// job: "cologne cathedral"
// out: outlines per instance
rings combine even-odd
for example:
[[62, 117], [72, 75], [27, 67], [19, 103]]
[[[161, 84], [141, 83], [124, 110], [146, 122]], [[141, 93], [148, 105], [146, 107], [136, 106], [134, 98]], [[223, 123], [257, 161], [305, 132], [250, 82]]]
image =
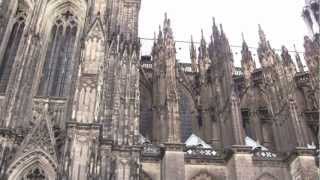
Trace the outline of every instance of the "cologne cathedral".
[[297, 51], [294, 55], [285, 47], [279, 52], [272, 48], [262, 28], [258, 28], [259, 42], [257, 51], [259, 67], [254, 60], [253, 53], [243, 39], [241, 67], [235, 67], [233, 55], [226, 35], [222, 27], [213, 22], [211, 35], [208, 42], [202, 37], [199, 44], [190, 42], [190, 63], [180, 63], [176, 58], [175, 40], [169, 17], [165, 17], [163, 25], [155, 36], [151, 55], [141, 57], [140, 48], [141, 44], [138, 35], [138, 20], [141, 0], [0, 0], [0, 180], [317, 180], [319, 176], [319, 115], [320, 5], [319, 0], [307, 0], [301, 12], [310, 34], [304, 37], [304, 52], [302, 57]]

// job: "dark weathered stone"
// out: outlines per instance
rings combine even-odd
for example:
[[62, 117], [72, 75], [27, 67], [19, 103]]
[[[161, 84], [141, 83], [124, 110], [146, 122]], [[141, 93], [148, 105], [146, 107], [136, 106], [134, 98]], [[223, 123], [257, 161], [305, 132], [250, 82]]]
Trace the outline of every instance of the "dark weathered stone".
[[[302, 59], [296, 51], [297, 70], [288, 50], [283, 46], [280, 55], [274, 51], [260, 25], [259, 34], [260, 39], [258, 53], [261, 69], [257, 67], [249, 47], [243, 38], [241, 67], [234, 67], [233, 58], [228, 39], [221, 24], [219, 28], [213, 19], [212, 36], [207, 44], [203, 32], [198, 50], [192, 38], [190, 49], [191, 63], [178, 63], [176, 56], [176, 47], [170, 20], [166, 15], [163, 25], [154, 41], [151, 56], [140, 57], [140, 43], [138, 37], [138, 18], [141, 0], [97, 0], [93, 1], [77, 0], [0, 0], [0, 179], [21, 180], [162, 180], [297, 180], [317, 178], [319, 151], [309, 147], [313, 145], [319, 148], [319, 63], [320, 59], [319, 22], [319, 0], [308, 0], [303, 15], [310, 30], [310, 36], [305, 38], [305, 59], [308, 68], [303, 67]], [[189, 146], [185, 142], [191, 134], [200, 138], [205, 142], [201, 145]], [[249, 147], [248, 138], [264, 147]]]

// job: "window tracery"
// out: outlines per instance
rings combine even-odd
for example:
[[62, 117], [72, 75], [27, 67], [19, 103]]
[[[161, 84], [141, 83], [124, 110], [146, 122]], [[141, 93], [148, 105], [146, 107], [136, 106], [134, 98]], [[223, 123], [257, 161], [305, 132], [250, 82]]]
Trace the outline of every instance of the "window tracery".
[[35, 168], [30, 169], [26, 174], [22, 176], [21, 180], [48, 180], [48, 178], [46, 178], [45, 172], [40, 168], [39, 167], [35, 167]]
[[52, 27], [50, 34], [47, 51], [45, 59], [45, 63], [43, 69], [43, 74], [41, 78], [39, 87], [38, 91], [38, 95], [43, 96], [49, 96], [62, 97], [67, 96], [70, 89], [71, 79], [73, 71], [73, 67], [74, 63], [73, 59], [73, 55], [76, 39], [78, 29], [77, 24], [77, 17], [73, 15], [70, 11], [66, 11], [66, 12], [57, 17], [55, 22]]
[[25, 10], [19, 9], [18, 8], [16, 15], [13, 20], [13, 24], [11, 32], [9, 36], [8, 43], [7, 41], [6, 48], [1, 61], [0, 59], [0, 93], [5, 93], [13, 67], [17, 54], [17, 50], [21, 41], [25, 26], [26, 22], [27, 14]]

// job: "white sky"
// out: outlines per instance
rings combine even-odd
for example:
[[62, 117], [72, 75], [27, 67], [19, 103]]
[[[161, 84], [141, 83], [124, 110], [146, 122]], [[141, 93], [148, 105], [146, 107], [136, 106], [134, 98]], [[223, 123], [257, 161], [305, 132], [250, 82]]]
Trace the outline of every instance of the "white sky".
[[[302, 9], [304, 5], [304, 0], [142, 0], [139, 24], [139, 37], [153, 38], [154, 31], [158, 32], [158, 26], [162, 25], [165, 11], [171, 19], [175, 40], [184, 40], [189, 41], [192, 34], [195, 41], [199, 41], [201, 36], [201, 29], [203, 29], [207, 42], [211, 33], [212, 17], [215, 17], [217, 25], [222, 23], [231, 45], [241, 45], [241, 33], [242, 31], [249, 46], [257, 47], [258, 43], [258, 24], [261, 24], [273, 48], [279, 49], [284, 44], [289, 50], [293, 50], [293, 44], [296, 44], [299, 51], [303, 51], [303, 37], [307, 34], [307, 30], [301, 16]], [[189, 62], [189, 44], [177, 43], [177, 58], [185, 62]], [[142, 55], [150, 53], [152, 41], [142, 41]], [[237, 66], [239, 64], [239, 57], [240, 53], [238, 48], [233, 48]], [[256, 50], [252, 50], [254, 54]]]

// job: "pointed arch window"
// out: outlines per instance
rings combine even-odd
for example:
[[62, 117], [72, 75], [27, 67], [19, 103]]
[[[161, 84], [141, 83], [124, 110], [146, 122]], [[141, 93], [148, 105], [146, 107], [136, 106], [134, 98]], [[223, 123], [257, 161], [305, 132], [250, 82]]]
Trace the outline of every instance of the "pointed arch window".
[[[181, 121], [181, 137], [182, 142], [184, 142], [189, 138], [192, 133], [192, 112], [191, 105], [192, 107], [190, 100], [191, 100], [185, 92], [181, 90], [180, 93], [180, 102], [179, 106]], [[197, 117], [200, 119], [198, 119], [202, 124], [202, 120], [200, 115]], [[200, 124], [199, 125], [200, 127]]]
[[77, 22], [77, 18], [69, 11], [67, 11], [58, 17], [52, 27], [50, 34], [44, 66], [42, 72], [43, 73], [40, 82], [38, 92], [38, 96], [47, 96], [64, 97], [68, 95], [70, 89], [71, 79], [73, 72], [74, 65], [73, 54], [75, 47], [75, 43], [78, 29]]
[[4, 54], [2, 60], [0, 60], [0, 93], [5, 93], [5, 92], [7, 88], [10, 76], [13, 66], [15, 60], [17, 55], [17, 50], [19, 46], [25, 28], [26, 18], [27, 16], [24, 10], [18, 10], [16, 15], [14, 19], [12, 20], [14, 21], [13, 25]]

